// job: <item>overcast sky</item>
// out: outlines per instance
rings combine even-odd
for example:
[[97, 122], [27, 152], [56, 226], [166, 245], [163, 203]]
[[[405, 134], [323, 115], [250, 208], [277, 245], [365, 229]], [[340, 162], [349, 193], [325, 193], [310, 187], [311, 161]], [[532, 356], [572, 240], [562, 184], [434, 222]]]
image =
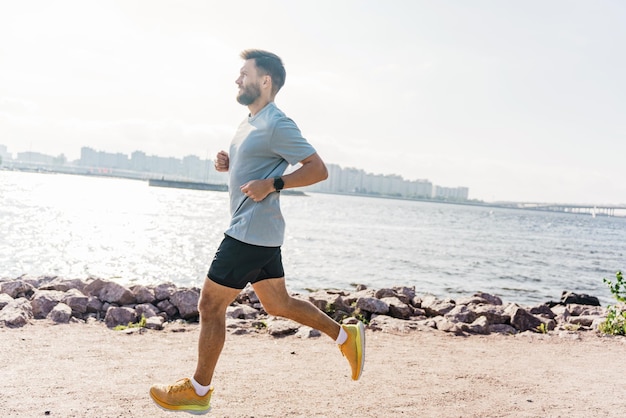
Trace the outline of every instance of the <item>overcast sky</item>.
[[182, 157], [191, 154], [210, 158], [227, 147], [236, 128], [248, 111], [235, 101], [240, 51], [251, 47], [271, 50], [283, 58], [287, 71], [286, 84], [275, 103], [295, 121], [326, 162], [374, 173], [398, 174], [409, 180], [428, 179], [439, 186], [469, 186], [471, 198], [493, 201], [503, 200], [584, 203], [626, 203], [626, 2], [618, 1], [359, 1], [355, 0], [156, 1], [56, 1], [0, 0], [0, 141], [13, 153], [30, 150], [77, 159], [81, 146], [128, 154], [138, 149], [152, 155]]

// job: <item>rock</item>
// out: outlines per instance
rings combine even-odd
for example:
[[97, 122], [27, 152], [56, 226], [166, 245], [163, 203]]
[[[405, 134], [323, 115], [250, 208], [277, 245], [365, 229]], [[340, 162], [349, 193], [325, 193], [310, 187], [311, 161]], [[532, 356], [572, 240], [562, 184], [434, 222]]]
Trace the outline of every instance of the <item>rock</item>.
[[306, 326], [301, 326], [295, 335], [298, 338], [304, 339], [315, 338], [321, 337], [322, 333], [320, 331], [310, 327]]
[[567, 321], [567, 322], [572, 324], [577, 325], [588, 327], [591, 327], [594, 321], [597, 317], [598, 316], [592, 315], [581, 315], [577, 316], [570, 316]]
[[389, 315], [392, 317], [402, 319], [409, 319], [414, 313], [413, 308], [409, 305], [403, 302], [397, 297], [386, 297], [381, 300], [389, 306]]
[[300, 326], [297, 322], [282, 318], [272, 317], [267, 323], [267, 330], [270, 335], [275, 336], [291, 335], [297, 332]]
[[421, 300], [421, 308], [425, 310], [427, 315], [432, 317], [437, 316], [444, 315], [452, 310], [456, 305], [454, 301], [450, 299], [441, 300], [433, 296], [428, 296]]
[[93, 280], [86, 284], [86, 286], [82, 290], [85, 295], [90, 296], [99, 296], [100, 291], [101, 291], [106, 284], [107, 282], [101, 279], [93, 279]]
[[392, 332], [406, 333], [425, 327], [417, 321], [413, 320], [404, 320], [384, 315], [373, 315], [368, 325], [368, 329], [375, 330], [375, 331]]
[[421, 297], [417, 296], [416, 296], [411, 299], [411, 305], [415, 308], [420, 308], [421, 310], [422, 299]]
[[344, 300], [343, 295], [335, 293], [331, 293], [324, 291], [317, 291], [308, 295], [308, 300], [321, 310], [326, 313], [331, 315], [338, 310], [345, 312], [352, 312], [355, 310]]
[[487, 300], [477, 296], [471, 296], [469, 297], [460, 297], [455, 300], [457, 306], [460, 305], [481, 305], [490, 304]]
[[254, 290], [251, 286], [247, 286], [240, 294], [241, 297], [245, 298], [242, 302], [242, 303], [246, 300], [251, 304], [253, 305], [259, 303], [260, 303], [260, 301]]
[[6, 305], [14, 300], [14, 298], [13, 298], [7, 294], [1, 293], [0, 294], [0, 310], [2, 310]]
[[566, 305], [566, 306], [572, 316], [589, 315], [606, 315], [606, 310], [602, 307], [593, 305], [571, 304]]
[[503, 303], [500, 297], [483, 292], [478, 292], [473, 295], [474, 296], [475, 296], [485, 300], [490, 304], [493, 305], [502, 305]]
[[474, 321], [470, 324], [462, 327], [463, 330], [474, 334], [479, 334], [486, 335], [490, 333], [489, 323], [485, 316], [481, 316]]
[[156, 306], [158, 307], [160, 311], [164, 312], [168, 317], [169, 318], [174, 318], [178, 313], [176, 306], [175, 306], [168, 300], [163, 300], [159, 302], [158, 302]]
[[563, 291], [561, 298], [561, 303], [565, 305], [574, 304], [600, 306], [600, 303], [598, 298], [594, 296], [586, 295], [588, 294], [579, 294], [572, 292], [567, 291]]
[[22, 280], [14, 280], [12, 281], [4, 282], [0, 282], [0, 293], [5, 293], [9, 295], [12, 299], [24, 298], [29, 299], [34, 292], [35, 288], [30, 284]]
[[137, 315], [138, 318], [144, 317], [147, 319], [152, 318], [150, 317], [158, 316], [158, 308], [153, 305], [149, 303], [142, 303], [144, 304], [139, 304], [135, 306], [135, 311]]
[[39, 286], [39, 290], [54, 290], [64, 292], [66, 292], [71, 289], [76, 289], [82, 292], [86, 285], [84, 281], [80, 279], [65, 280], [61, 278], [55, 277], [54, 279], [46, 283]]
[[0, 326], [5, 326], [11, 328], [23, 327], [24, 325], [28, 324], [33, 317], [31, 304], [26, 298], [20, 297], [21, 298], [14, 299], [7, 303], [1, 311], [0, 309]]
[[135, 298], [132, 292], [126, 287], [114, 282], [106, 282], [98, 294], [99, 299], [103, 302], [107, 302], [118, 305], [129, 305], [135, 303]]
[[155, 287], [154, 290], [154, 294], [157, 301], [160, 301], [168, 299], [176, 290], [176, 286], [174, 284], [170, 283], [163, 283], [165, 284], [160, 284]]
[[462, 327], [458, 324], [453, 322], [446, 318], [442, 316], [437, 316], [439, 317], [434, 318], [436, 322], [436, 326], [438, 330], [455, 334], [456, 335], [462, 335], [463, 331]]
[[97, 297], [93, 296], [88, 296], [87, 302], [86, 311], [90, 313], [98, 313], [103, 310], [103, 304]]
[[389, 297], [396, 297], [396, 291], [392, 289], [388, 288], [383, 288], [378, 290], [374, 292], [374, 297], [378, 299], [381, 299]]
[[74, 288], [67, 291], [62, 298], [62, 302], [71, 308], [73, 316], [78, 317], [82, 317], [86, 313], [88, 309], [89, 297], [84, 295], [80, 290]]
[[374, 297], [363, 297], [358, 299], [356, 304], [356, 308], [362, 311], [375, 314], [387, 314], [389, 311], [389, 305], [383, 301], [380, 300]]
[[415, 287], [398, 286], [400, 287], [394, 287], [393, 289], [396, 293], [396, 297], [404, 303], [408, 305], [412, 305], [412, 302], [416, 295]]
[[137, 303], [140, 304], [148, 303], [151, 304], [155, 302], [156, 300], [155, 294], [153, 290], [145, 286], [137, 285], [132, 288], [131, 290], [134, 296]]
[[538, 318], [528, 312], [524, 309], [520, 307], [513, 307], [510, 314], [511, 318], [511, 325], [521, 332], [528, 331], [528, 330], [537, 332], [539, 328], [543, 322]]
[[44, 319], [57, 304], [62, 301], [65, 295], [63, 292], [55, 290], [36, 290], [33, 295], [31, 301], [32, 312], [35, 319]]
[[534, 315], [539, 315], [543, 317], [552, 319], [556, 317], [556, 315], [552, 310], [551, 308], [544, 304], [542, 305], [534, 306], [529, 309], [529, 313], [533, 314]]
[[[456, 305], [454, 308], [444, 315], [444, 317], [452, 322], [459, 323], [457, 322], [467, 323], [471, 323], [476, 320], [477, 316], [475, 312], [471, 310], [465, 305]], [[487, 320], [483, 315], [483, 319], [484, 317], [486, 322]]]
[[72, 310], [69, 306], [64, 303], [58, 303], [49, 313], [46, 318], [56, 323], [61, 323], [65, 324], [69, 323], [70, 319], [72, 316]]
[[199, 315], [198, 308], [199, 296], [199, 292], [192, 290], [178, 290], [173, 293], [170, 298], [171, 303], [177, 308], [180, 315], [183, 319], [188, 319], [196, 317]]
[[488, 329], [490, 333], [494, 333], [512, 335], [518, 333], [518, 331], [513, 327], [511, 325], [498, 323], [499, 324], [493, 324], [488, 326]]
[[157, 330], [161, 330], [163, 329], [164, 321], [165, 321], [163, 317], [157, 315], [157, 316], [146, 317], [146, 323], [145, 327], [149, 329]]
[[472, 311], [475, 313], [476, 317], [485, 316], [490, 324], [506, 324], [510, 322], [510, 315], [507, 314], [504, 307], [501, 305], [480, 305], [472, 307]]
[[226, 316], [231, 318], [246, 319], [254, 319], [258, 317], [259, 311], [255, 309], [250, 306], [241, 304], [234, 306], [229, 306], [226, 312]]
[[130, 323], [136, 323], [138, 318], [135, 310], [131, 308], [127, 307], [114, 307], [112, 306], [107, 309], [104, 321], [108, 328], [113, 328], [120, 325], [127, 325]]

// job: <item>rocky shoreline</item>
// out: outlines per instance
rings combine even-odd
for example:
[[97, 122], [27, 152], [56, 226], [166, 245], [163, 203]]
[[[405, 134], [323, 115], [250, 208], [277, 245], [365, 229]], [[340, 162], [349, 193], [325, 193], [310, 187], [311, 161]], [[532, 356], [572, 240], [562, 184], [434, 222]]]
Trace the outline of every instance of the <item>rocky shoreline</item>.
[[[417, 330], [437, 330], [458, 335], [481, 334], [516, 334], [524, 332], [547, 333], [554, 331], [597, 331], [599, 324], [606, 319], [607, 311], [595, 297], [564, 291], [560, 300], [530, 307], [502, 301], [498, 296], [480, 292], [470, 296], [453, 299], [418, 295], [413, 287], [400, 286], [391, 288], [371, 289], [359, 284], [354, 291], [334, 290], [322, 290], [295, 296], [310, 301], [336, 320], [347, 322], [362, 319], [374, 331], [406, 333]], [[126, 327], [130, 324], [156, 330], [167, 329], [182, 322], [197, 322], [199, 316], [197, 308], [200, 292], [199, 288], [184, 288], [168, 283], [151, 286], [136, 285], [127, 287], [112, 281], [98, 278], [80, 279], [67, 279], [54, 276], [34, 277], [22, 276], [15, 279], [0, 279], [0, 327], [16, 328], [25, 326], [36, 320], [46, 320], [58, 324], [68, 323], [103, 322], [109, 328]], [[275, 336], [296, 334], [307, 337], [319, 335], [318, 331], [300, 325], [295, 322], [269, 316], [264, 310], [252, 288], [245, 288], [227, 311], [227, 326], [231, 333], [266, 332]]]

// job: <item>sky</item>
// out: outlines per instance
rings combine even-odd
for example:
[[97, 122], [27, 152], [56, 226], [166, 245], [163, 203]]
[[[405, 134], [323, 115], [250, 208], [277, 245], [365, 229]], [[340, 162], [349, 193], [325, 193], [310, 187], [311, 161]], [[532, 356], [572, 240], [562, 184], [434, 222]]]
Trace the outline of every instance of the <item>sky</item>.
[[442, 187], [469, 187], [469, 198], [490, 201], [615, 204], [626, 204], [626, 1], [531, 0], [522, 2], [486, 1], [354, 0], [174, 1], [152, 0], [99, 1], [58, 1], [0, 0], [0, 141], [12, 154], [29, 150], [77, 160], [84, 145], [100, 151], [129, 153], [139, 149], [150, 155], [181, 158], [190, 154], [211, 159], [220, 149], [227, 149], [236, 128], [248, 111], [236, 102], [236, 80], [242, 63], [238, 53], [247, 48], [267, 49], [281, 56], [287, 69], [286, 83], [275, 102], [294, 121], [328, 164], [359, 168], [374, 174], [397, 174], [408, 180], [426, 179]]

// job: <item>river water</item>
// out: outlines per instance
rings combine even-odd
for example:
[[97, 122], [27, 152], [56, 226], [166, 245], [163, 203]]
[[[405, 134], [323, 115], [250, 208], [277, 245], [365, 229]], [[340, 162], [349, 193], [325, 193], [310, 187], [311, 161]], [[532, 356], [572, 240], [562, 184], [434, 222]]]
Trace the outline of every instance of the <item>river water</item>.
[[[598, 296], [603, 304], [614, 302], [602, 278], [614, 279], [615, 271], [626, 268], [626, 218], [569, 214], [314, 193], [304, 196], [281, 196], [287, 227], [283, 256], [289, 289], [295, 292], [320, 288], [354, 289], [352, 284], [361, 283], [374, 288], [397, 285], [415, 286], [417, 294], [431, 294], [441, 297], [468, 295], [480, 290], [498, 295], [506, 301], [530, 305], [559, 299], [562, 291], [567, 290]], [[0, 171], [0, 278], [13, 278], [23, 275], [56, 275], [68, 278], [100, 277], [126, 284], [152, 284], [170, 281], [182, 286], [201, 286], [212, 258], [229, 220], [227, 193], [151, 187], [144, 181], [113, 178]]]

